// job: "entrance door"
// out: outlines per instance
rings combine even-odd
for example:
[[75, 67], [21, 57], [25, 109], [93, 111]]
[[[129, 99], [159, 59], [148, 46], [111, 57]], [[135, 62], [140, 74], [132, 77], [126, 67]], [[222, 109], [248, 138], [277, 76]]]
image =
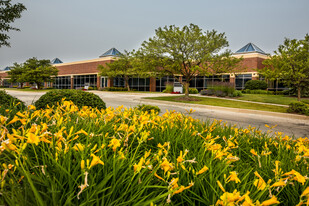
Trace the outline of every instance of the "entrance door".
[[103, 88], [107, 87], [107, 85], [108, 77], [104, 77], [106, 76], [102, 77], [101, 78], [101, 88]]

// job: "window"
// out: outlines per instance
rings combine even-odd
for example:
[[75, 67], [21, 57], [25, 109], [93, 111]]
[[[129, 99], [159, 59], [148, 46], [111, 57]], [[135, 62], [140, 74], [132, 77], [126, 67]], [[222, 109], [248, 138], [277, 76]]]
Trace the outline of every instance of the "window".
[[60, 89], [71, 89], [71, 76], [57, 76], [59, 77], [55, 77], [54, 80], [53, 88]]

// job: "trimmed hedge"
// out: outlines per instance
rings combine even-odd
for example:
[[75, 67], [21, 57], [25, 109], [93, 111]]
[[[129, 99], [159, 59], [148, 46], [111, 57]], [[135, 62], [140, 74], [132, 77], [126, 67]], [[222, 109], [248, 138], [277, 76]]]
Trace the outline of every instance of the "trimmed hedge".
[[24, 109], [26, 107], [24, 103], [20, 100], [17, 98], [10, 95], [6, 93], [6, 91], [1, 90], [0, 93], [0, 107], [6, 109], [6, 108], [10, 108], [13, 105], [17, 105], [15, 104], [20, 103], [18, 104], [20, 108], [20, 109]]
[[120, 87], [106, 87], [100, 90], [104, 91], [128, 91], [128, 88]]
[[48, 92], [39, 98], [35, 103], [36, 108], [40, 109], [42, 108], [46, 108], [48, 104], [51, 107], [57, 105], [57, 103], [60, 103], [63, 98], [64, 98], [69, 101], [70, 100], [71, 101], [80, 108], [84, 106], [87, 106], [100, 109], [106, 109], [106, 106], [104, 101], [98, 96], [92, 93], [87, 92], [80, 90], [67, 90], [63, 89], [65, 90], [56, 90]]
[[293, 113], [295, 113], [307, 115], [309, 116], [309, 104], [307, 104], [303, 102], [294, 102], [290, 104], [289, 105], [288, 112]]
[[254, 90], [266, 90], [268, 86], [266, 82], [265, 81], [257, 80], [251, 80], [247, 81], [245, 85], [245, 89]]
[[189, 94], [198, 94], [199, 93], [197, 89], [195, 88], [189, 88]]

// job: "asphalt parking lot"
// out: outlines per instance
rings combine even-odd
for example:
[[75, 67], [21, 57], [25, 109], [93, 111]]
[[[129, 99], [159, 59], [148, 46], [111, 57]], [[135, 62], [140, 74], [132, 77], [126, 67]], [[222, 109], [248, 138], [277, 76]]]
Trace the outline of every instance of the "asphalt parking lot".
[[[140, 104], [149, 104], [159, 106], [162, 112], [169, 110], [173, 110], [185, 113], [191, 109], [196, 111], [190, 115], [203, 121], [211, 121], [215, 119], [220, 120], [229, 124], [234, 125], [236, 124], [239, 127], [246, 127], [250, 126], [258, 128], [265, 132], [269, 129], [264, 125], [266, 124], [271, 126], [278, 125], [271, 131], [276, 132], [284, 132], [285, 135], [297, 137], [309, 137], [309, 117], [301, 115], [288, 114], [250, 110], [218, 107], [212, 106], [177, 103], [154, 100], [142, 99], [145, 97], [164, 96], [172, 94], [152, 93], [143, 93], [113, 92], [91, 91], [101, 97], [106, 103], [107, 107], [117, 107], [123, 105], [126, 107], [134, 107]], [[33, 103], [46, 92], [28, 92], [11, 90], [7, 90], [8, 93], [20, 99], [29, 105]]]

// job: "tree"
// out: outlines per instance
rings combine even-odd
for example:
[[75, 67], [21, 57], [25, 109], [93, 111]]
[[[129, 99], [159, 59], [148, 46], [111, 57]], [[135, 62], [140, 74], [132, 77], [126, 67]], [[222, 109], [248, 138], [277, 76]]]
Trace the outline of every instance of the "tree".
[[21, 64], [14, 63], [14, 65], [10, 71], [8, 72], [11, 79], [11, 82], [18, 82], [22, 84], [23, 82], [36, 83], [39, 90], [40, 88], [41, 90], [42, 83], [45, 82], [52, 82], [54, 76], [57, 76], [58, 72], [57, 68], [52, 66], [50, 62], [50, 60], [38, 60], [38, 59], [34, 57], [27, 60], [25, 63]]
[[[191, 24], [189, 26], [185, 26], [181, 29], [174, 25], [162, 28], [161, 27], [155, 30], [155, 36], [146, 41], [143, 42], [141, 48], [138, 53], [140, 58], [143, 58], [146, 68], [154, 68], [156, 72], [174, 76], [176, 80], [182, 83], [185, 88], [185, 96], [189, 97], [189, 83], [196, 75], [208, 75], [216, 73], [223, 73], [230, 72], [236, 68], [237, 63], [241, 61], [241, 59], [231, 57], [231, 52], [227, 50], [221, 52], [222, 49], [229, 45], [224, 33], [218, 33], [215, 30], [203, 32], [197, 25]], [[182, 76], [185, 81], [180, 81], [180, 76]]]
[[10, 44], [8, 41], [10, 38], [7, 33], [8, 32], [11, 30], [19, 31], [19, 29], [11, 26], [10, 24], [14, 22], [17, 19], [21, 17], [21, 14], [26, 8], [23, 4], [19, 3], [11, 5], [11, 0], [0, 0], [0, 47], [3, 46], [10, 46]]
[[261, 74], [265, 76], [268, 80], [275, 80], [279, 79], [288, 86], [292, 86], [297, 88], [297, 97], [299, 102], [301, 99], [301, 92], [303, 88], [308, 88], [309, 84], [309, 37], [308, 33], [303, 40], [291, 39], [285, 38], [283, 45], [279, 45], [278, 51], [273, 52], [276, 54], [267, 59], [263, 63], [266, 67], [260, 70]]
[[125, 86], [130, 92], [129, 81], [130, 76], [135, 75], [136, 75], [136, 71], [133, 65], [133, 56], [134, 50], [133, 52], [129, 52], [125, 51], [125, 53], [120, 55], [119, 58], [115, 59], [115, 61], [111, 63], [107, 63], [106, 66], [100, 65], [98, 67], [101, 76], [116, 77], [121, 77], [124, 79], [125, 83]]
[[8, 76], [10, 79], [9, 81], [13, 83], [20, 83], [20, 87], [23, 88], [24, 81], [25, 83], [26, 81], [26, 77], [25, 73], [26, 75], [25, 69], [23, 65], [23, 64], [14, 63], [14, 66], [10, 68], [12, 69], [9, 71], [8, 72]]

